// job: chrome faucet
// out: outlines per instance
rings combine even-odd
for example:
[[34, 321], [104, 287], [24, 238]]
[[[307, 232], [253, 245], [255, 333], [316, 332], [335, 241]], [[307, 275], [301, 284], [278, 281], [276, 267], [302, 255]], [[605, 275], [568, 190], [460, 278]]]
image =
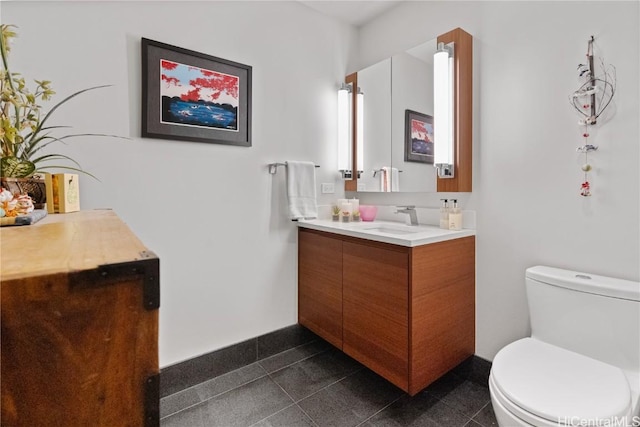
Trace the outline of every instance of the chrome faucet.
[[398, 206], [398, 208], [402, 208], [404, 209], [399, 209], [394, 213], [404, 213], [409, 214], [411, 226], [415, 226], [419, 225], [417, 217], [417, 213], [415, 209], [415, 206], [411, 205], [409, 206]]

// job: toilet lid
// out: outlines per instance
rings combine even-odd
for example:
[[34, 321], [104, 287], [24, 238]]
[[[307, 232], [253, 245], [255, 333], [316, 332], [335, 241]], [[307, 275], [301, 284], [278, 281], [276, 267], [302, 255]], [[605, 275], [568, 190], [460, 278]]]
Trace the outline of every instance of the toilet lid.
[[625, 376], [620, 369], [579, 354], [530, 338], [525, 338], [506, 346], [495, 357], [492, 366], [492, 374], [495, 384], [511, 402], [530, 413], [559, 424], [568, 424], [591, 421], [591, 425], [597, 425], [613, 418], [624, 417], [630, 413], [631, 397], [630, 389]]

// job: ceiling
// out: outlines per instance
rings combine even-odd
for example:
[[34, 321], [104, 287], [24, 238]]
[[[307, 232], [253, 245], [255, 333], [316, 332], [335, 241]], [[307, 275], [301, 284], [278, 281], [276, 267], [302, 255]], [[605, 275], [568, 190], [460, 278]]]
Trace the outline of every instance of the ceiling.
[[363, 25], [388, 10], [400, 4], [403, 0], [348, 0], [344, 1], [336, 0], [299, 0], [301, 3], [322, 13], [352, 25], [359, 26]]

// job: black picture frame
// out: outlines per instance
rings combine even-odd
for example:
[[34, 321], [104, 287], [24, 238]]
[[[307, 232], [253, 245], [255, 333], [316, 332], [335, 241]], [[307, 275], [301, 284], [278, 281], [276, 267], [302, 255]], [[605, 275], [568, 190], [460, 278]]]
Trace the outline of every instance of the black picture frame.
[[142, 66], [142, 137], [224, 144], [251, 147], [251, 109], [252, 67], [246, 65], [148, 39], [141, 38]]
[[432, 164], [434, 163], [433, 124], [433, 116], [406, 109], [405, 114], [405, 161]]

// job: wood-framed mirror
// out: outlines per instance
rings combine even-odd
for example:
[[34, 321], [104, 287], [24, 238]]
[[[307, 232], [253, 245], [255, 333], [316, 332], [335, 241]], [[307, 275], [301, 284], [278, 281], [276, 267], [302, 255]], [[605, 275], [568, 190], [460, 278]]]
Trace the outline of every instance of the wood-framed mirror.
[[[347, 76], [345, 82], [355, 88], [361, 88], [365, 95], [364, 120], [364, 169], [360, 175], [354, 173], [350, 179], [345, 181], [345, 191], [378, 192], [392, 191], [409, 192], [472, 192], [472, 122], [473, 102], [472, 98], [473, 40], [472, 36], [460, 28], [456, 28], [416, 47], [400, 53]], [[417, 117], [427, 123], [432, 114], [433, 100], [419, 100], [421, 96], [432, 97], [433, 85], [433, 75], [426, 66], [433, 68], [428, 59], [430, 50], [434, 52], [438, 43], [448, 44], [454, 42], [454, 117], [453, 122], [455, 175], [451, 178], [439, 178], [432, 164], [418, 162], [414, 159], [407, 159], [405, 151], [410, 139], [407, 135], [407, 111], [423, 113]], [[357, 131], [355, 125], [352, 130], [352, 170], [358, 170]], [[352, 123], [356, 123], [358, 112], [356, 98], [358, 90], [353, 90]], [[375, 171], [381, 171], [384, 165], [387, 173], [392, 174], [387, 183]], [[424, 76], [424, 80], [408, 84], [408, 76]], [[393, 176], [400, 178], [392, 185]], [[415, 58], [421, 59], [426, 63], [422, 64]], [[383, 158], [375, 157], [376, 152]], [[386, 114], [388, 121], [383, 120]]]

